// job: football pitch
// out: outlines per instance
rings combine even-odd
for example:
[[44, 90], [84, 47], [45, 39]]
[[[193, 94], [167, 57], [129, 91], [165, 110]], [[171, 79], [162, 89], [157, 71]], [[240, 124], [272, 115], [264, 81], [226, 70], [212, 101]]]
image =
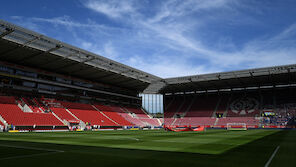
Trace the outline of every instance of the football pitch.
[[296, 130], [257, 130], [237, 131], [215, 130], [208, 130], [204, 132], [166, 132], [162, 130], [153, 130], [149, 131], [110, 131], [88, 132], [67, 132], [27, 133], [0, 133], [0, 166], [48, 166], [52, 167], [63, 166], [81, 166], [85, 167], [96, 166], [164, 166], [174, 167], [199, 166], [262, 166], [296, 166]]

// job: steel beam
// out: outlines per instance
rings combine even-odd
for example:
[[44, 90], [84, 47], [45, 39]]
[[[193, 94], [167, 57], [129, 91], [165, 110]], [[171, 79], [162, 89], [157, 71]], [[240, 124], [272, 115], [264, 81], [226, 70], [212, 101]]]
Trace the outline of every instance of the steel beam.
[[6, 37], [5, 36], [10, 34], [10, 33], [14, 32], [14, 29], [8, 28], [6, 28], [6, 32], [5, 32], [1, 34], [0, 33], [0, 38]]

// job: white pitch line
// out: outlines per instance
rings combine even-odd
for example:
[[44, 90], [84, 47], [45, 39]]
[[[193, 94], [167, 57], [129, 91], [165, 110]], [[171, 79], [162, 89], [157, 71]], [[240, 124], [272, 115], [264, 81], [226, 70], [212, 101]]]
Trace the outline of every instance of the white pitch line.
[[134, 140], [139, 141], [141, 139], [135, 138], [128, 138]]
[[15, 156], [10, 157], [0, 158], [0, 160], [15, 159], [20, 158], [24, 158], [38, 156], [46, 155], [59, 153], [61, 152], [47, 152], [49, 153], [45, 153], [33, 154], [29, 155]]
[[14, 159], [19, 158], [24, 158], [37, 156], [46, 155], [60, 153], [65, 152], [61, 150], [47, 149], [40, 148], [28, 147], [18, 146], [4, 145], [0, 144], [0, 146], [5, 147], [15, 148], [26, 149], [34, 150], [45, 151], [50, 151], [46, 153], [33, 154], [27, 155], [14, 156], [10, 157], [0, 158], [0, 160]]
[[277, 146], [277, 147], [267, 162], [264, 167], [268, 167], [270, 164], [272, 160], [278, 151], [280, 147], [281, 146]]
[[35, 150], [44, 151], [59, 152], [65, 152], [61, 150], [47, 149], [41, 148], [29, 147], [19, 146], [5, 145], [0, 144], [0, 146], [5, 147], [17, 148], [24, 149], [28, 149]]

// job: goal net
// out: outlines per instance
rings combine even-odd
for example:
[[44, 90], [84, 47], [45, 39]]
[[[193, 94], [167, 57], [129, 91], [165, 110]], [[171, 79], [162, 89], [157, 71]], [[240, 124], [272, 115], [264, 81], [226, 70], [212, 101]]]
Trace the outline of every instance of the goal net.
[[247, 126], [246, 123], [227, 123], [227, 130], [247, 130]]

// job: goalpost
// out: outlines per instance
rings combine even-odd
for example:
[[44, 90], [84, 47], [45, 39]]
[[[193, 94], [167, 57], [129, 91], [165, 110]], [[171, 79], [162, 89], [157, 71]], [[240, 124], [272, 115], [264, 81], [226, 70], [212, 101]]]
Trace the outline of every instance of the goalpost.
[[247, 130], [247, 126], [246, 123], [227, 123], [227, 130]]

